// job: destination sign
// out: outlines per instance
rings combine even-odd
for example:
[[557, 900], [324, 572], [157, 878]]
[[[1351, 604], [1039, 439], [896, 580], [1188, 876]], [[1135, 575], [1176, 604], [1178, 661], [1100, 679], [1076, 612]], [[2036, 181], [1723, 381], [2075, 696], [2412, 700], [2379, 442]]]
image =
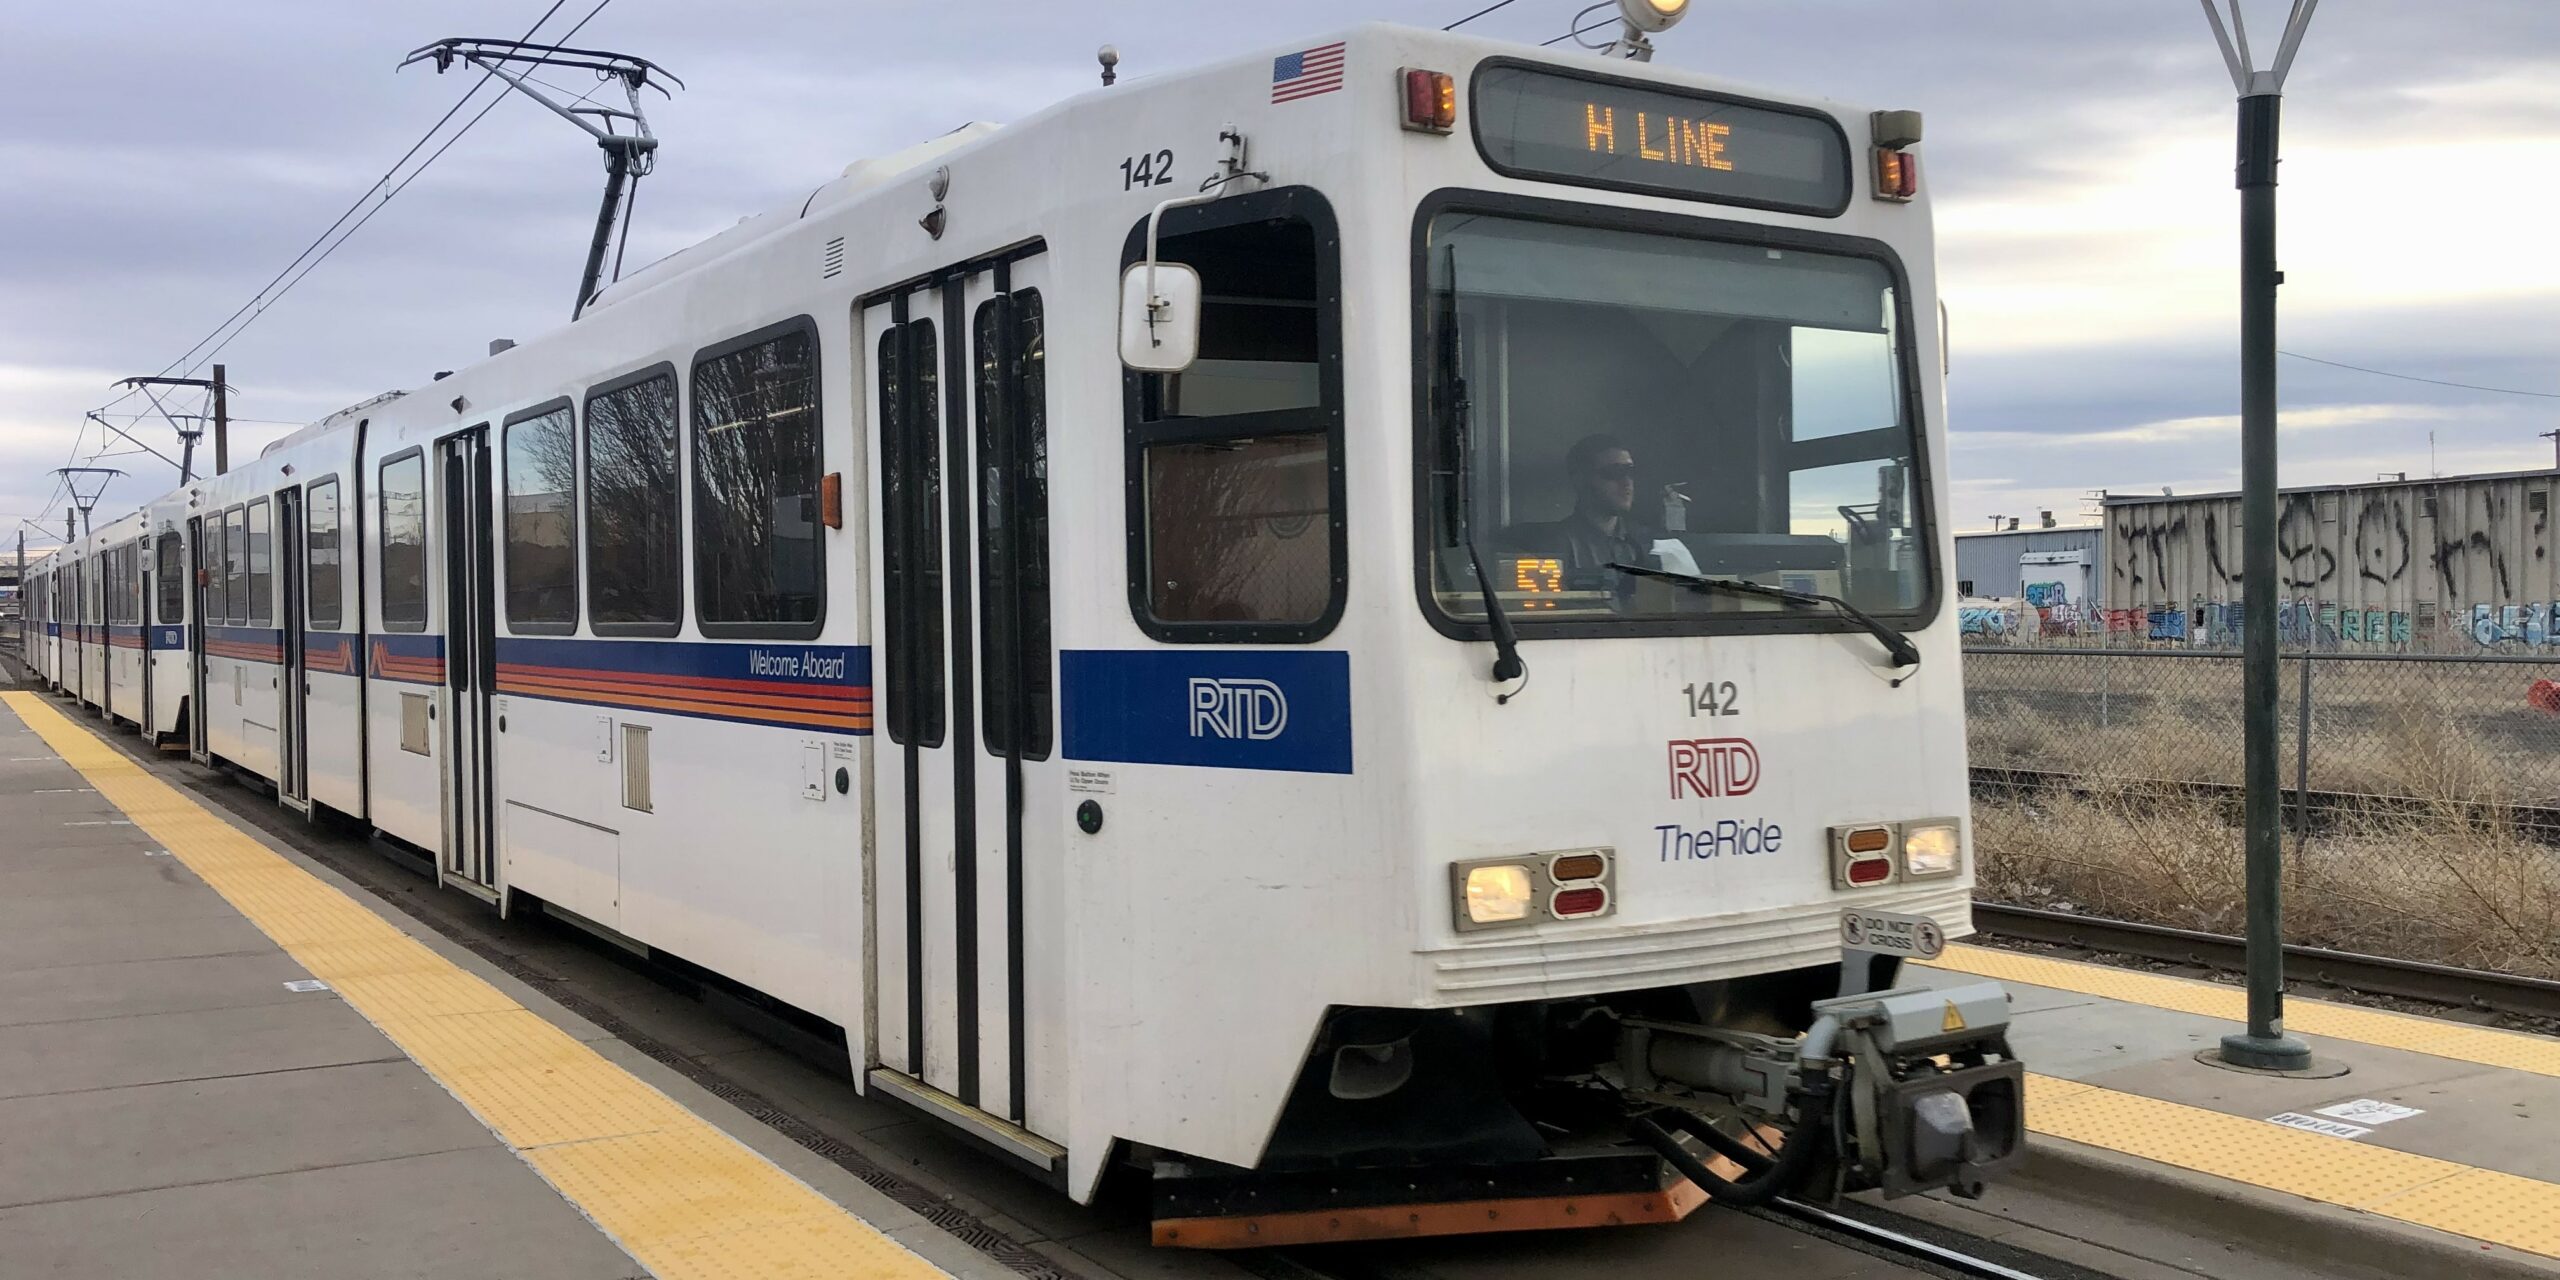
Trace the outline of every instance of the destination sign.
[[1827, 116], [1526, 66], [1493, 64], [1476, 74], [1472, 115], [1479, 146], [1492, 166], [1505, 174], [1831, 216], [1846, 208], [1851, 191], [1849, 147], [1844, 135]]

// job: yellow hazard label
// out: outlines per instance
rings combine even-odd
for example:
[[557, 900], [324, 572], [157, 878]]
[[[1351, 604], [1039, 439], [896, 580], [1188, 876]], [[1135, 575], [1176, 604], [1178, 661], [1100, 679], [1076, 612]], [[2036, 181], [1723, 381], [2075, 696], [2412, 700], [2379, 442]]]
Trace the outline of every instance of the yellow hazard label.
[[1944, 1003], [1944, 1011], [1941, 1028], [1943, 1032], [1951, 1033], [1966, 1030], [1967, 1025], [1953, 1000]]

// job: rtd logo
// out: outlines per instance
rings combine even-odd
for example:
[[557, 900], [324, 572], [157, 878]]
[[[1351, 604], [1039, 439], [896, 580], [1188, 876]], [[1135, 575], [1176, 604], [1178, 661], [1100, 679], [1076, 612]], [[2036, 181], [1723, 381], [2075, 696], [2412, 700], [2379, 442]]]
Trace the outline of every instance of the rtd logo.
[[1288, 723], [1287, 699], [1276, 684], [1265, 679], [1192, 677], [1188, 680], [1190, 736], [1265, 741], [1278, 738]]
[[1755, 789], [1761, 775], [1759, 758], [1751, 743], [1738, 737], [1670, 741], [1668, 745], [1671, 798], [1728, 798], [1748, 795]]

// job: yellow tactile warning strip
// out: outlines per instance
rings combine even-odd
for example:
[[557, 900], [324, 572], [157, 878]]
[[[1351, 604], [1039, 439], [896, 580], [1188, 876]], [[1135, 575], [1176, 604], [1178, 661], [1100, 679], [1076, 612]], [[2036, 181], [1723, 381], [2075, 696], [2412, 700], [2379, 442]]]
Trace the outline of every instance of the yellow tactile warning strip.
[[[2286, 1029], [2296, 1033], [2349, 1041], [2548, 1076], [2560, 1076], [2560, 1040], [2470, 1026], [2444, 1020], [2290, 997], [2285, 1001]], [[2078, 963], [1970, 945], [1951, 944], [1932, 966], [1983, 977], [2045, 987], [2238, 1022], [2247, 1020], [2244, 989], [2100, 965]]]
[[11, 692], [0, 698], [117, 807], [383, 1032], [629, 1254], [662, 1280], [743, 1280], [748, 1277], [939, 1277], [945, 1273], [653, 1088], [147, 772], [30, 693]]
[[2027, 1117], [2034, 1132], [2533, 1253], [2560, 1258], [2560, 1185], [2279, 1126], [2258, 1120], [2051, 1077], [2028, 1076]]

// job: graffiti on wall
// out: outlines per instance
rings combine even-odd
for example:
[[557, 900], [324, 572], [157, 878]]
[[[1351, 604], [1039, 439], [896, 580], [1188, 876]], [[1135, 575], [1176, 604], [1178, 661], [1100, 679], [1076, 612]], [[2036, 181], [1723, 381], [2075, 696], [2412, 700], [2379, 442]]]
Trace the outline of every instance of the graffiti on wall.
[[[2288, 647], [2399, 650], [2560, 647], [2560, 564], [2553, 563], [2549, 508], [2554, 477], [2532, 474], [2282, 494], [2277, 527], [2278, 626]], [[2106, 610], [2090, 613], [2091, 630], [2121, 641], [2236, 647], [2242, 631], [2240, 501], [2234, 496], [2111, 504], [2106, 529]]]

